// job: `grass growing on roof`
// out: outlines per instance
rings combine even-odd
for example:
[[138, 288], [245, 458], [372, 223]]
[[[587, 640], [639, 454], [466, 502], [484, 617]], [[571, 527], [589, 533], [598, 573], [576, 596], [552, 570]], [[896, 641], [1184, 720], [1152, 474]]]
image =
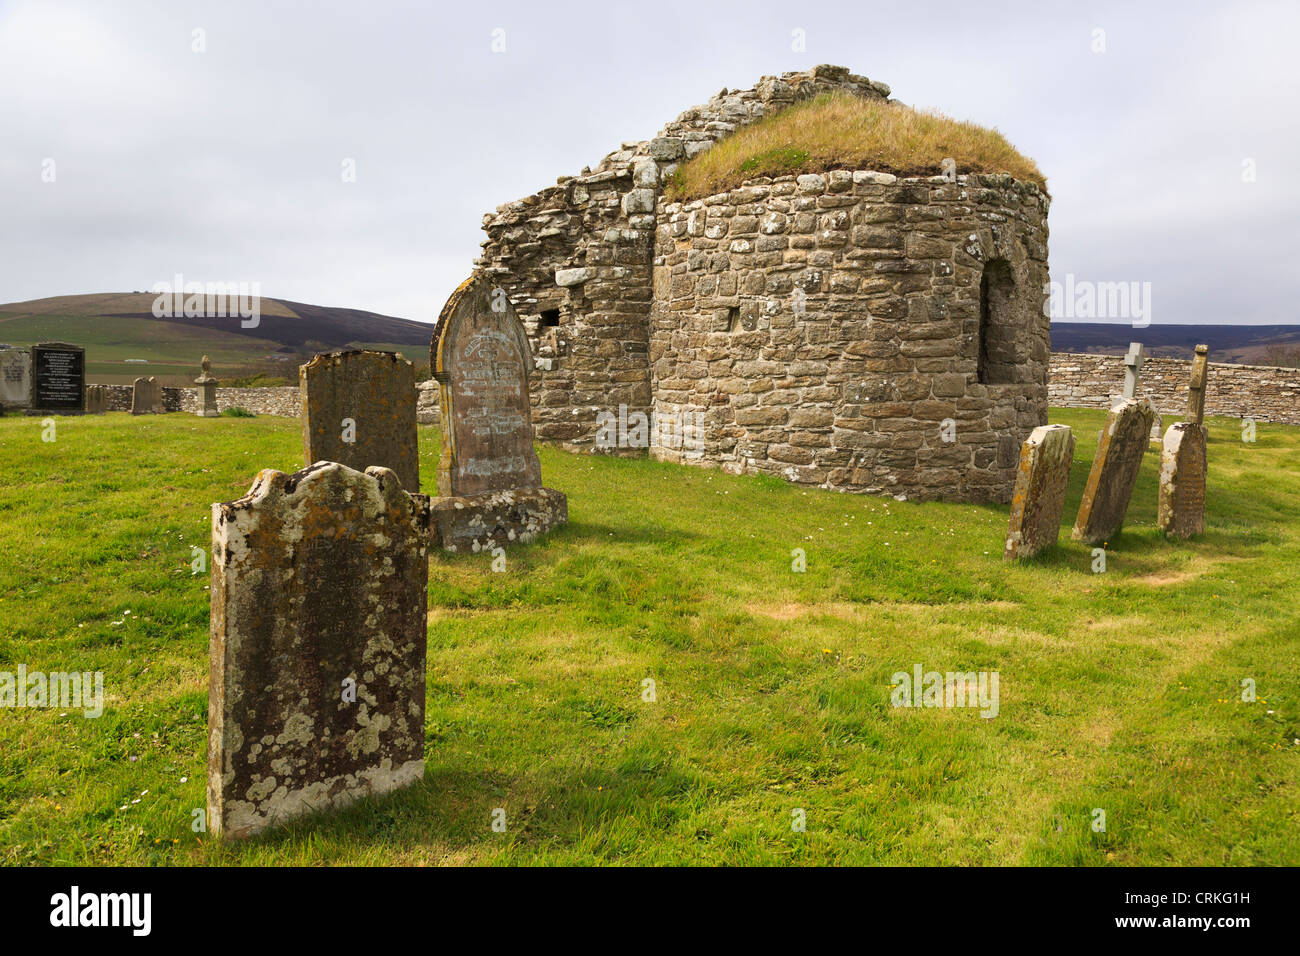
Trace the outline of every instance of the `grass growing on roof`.
[[[546, 483], [569, 493], [571, 524], [538, 543], [507, 548], [507, 571], [493, 574], [490, 555], [430, 555], [425, 779], [408, 790], [242, 842], [221, 842], [190, 827], [204, 799], [208, 662], [208, 578], [190, 565], [210, 544], [210, 504], [245, 494], [258, 469], [301, 467], [301, 429], [296, 419], [105, 415], [57, 419], [57, 441], [43, 443], [41, 418], [0, 417], [0, 671], [103, 671], [107, 701], [100, 719], [62, 710], [0, 708], [0, 864], [142, 864], [146, 865], [535, 863], [888, 864], [1300, 864], [1300, 607], [1293, 598], [1300, 562], [1300, 428], [1260, 424], [1256, 444], [1242, 444], [1239, 422], [1212, 418], [1207, 535], [1187, 543], [1166, 542], [1154, 527], [1158, 456], [1146, 455], [1125, 530], [1107, 549], [1107, 572], [1093, 574], [1091, 550], [1067, 540], [1105, 412], [1052, 409], [1051, 420], [1074, 426], [1078, 439], [1060, 548], [1022, 565], [1001, 562], [1008, 507], [905, 502], [802, 488], [777, 480], [667, 464], [540, 451]], [[999, 716], [984, 720], [976, 710], [891, 708], [890, 677], [917, 664], [938, 671], [999, 671]], [[419, 428], [423, 490], [433, 492], [439, 433]], [[807, 572], [792, 572], [792, 549], [806, 550]], [[1242, 701], [1242, 679], [1255, 680], [1258, 699]], [[494, 809], [506, 810], [506, 832], [492, 831]], [[1106, 811], [1106, 832], [1092, 831], [1095, 808]], [[642, 701], [644, 679], [654, 679], [657, 701]], [[806, 832], [791, 829], [797, 809], [806, 811]]]
[[939, 175], [943, 158], [954, 158], [958, 172], [1006, 173], [1045, 188], [1045, 179], [1034, 162], [1018, 152], [999, 132], [937, 113], [838, 92], [822, 94], [744, 127], [678, 168], [666, 192], [671, 201], [691, 200], [731, 189], [753, 178], [820, 172], [832, 169], [867, 169], [905, 175]]

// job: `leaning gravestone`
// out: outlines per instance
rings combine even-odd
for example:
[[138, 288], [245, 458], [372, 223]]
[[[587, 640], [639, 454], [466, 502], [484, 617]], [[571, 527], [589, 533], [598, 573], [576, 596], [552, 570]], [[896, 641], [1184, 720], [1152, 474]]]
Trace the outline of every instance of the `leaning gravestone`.
[[1204, 532], [1208, 436], [1205, 426], [1192, 422], [1178, 422], [1169, 427], [1164, 438], [1161, 465], [1157, 513], [1157, 526], [1171, 537], [1188, 538]]
[[155, 377], [149, 377], [138, 377], [134, 380], [131, 411], [131, 415], [154, 414], [162, 414], [164, 410], [160, 388]]
[[29, 414], [55, 413], [76, 414], [83, 412], [85, 407], [85, 352], [81, 347], [64, 343], [43, 343], [31, 347], [32, 365], [32, 396]]
[[413, 365], [396, 352], [354, 350], [320, 354], [299, 368], [305, 461], [335, 461], [360, 469], [374, 465], [394, 470], [406, 489], [419, 492], [419, 475], [416, 418], [416, 395]]
[[406, 493], [392, 470], [371, 467], [362, 473], [335, 462], [318, 462], [292, 475], [262, 470], [245, 498], [213, 506], [210, 635], [209, 741], [207, 790], [208, 824], [215, 831], [240, 838], [310, 811], [342, 806], [362, 796], [382, 794], [418, 781], [423, 777], [429, 505], [427, 496]]
[[497, 544], [530, 540], [567, 521], [567, 497], [562, 493], [542, 486], [540, 463], [534, 448], [528, 382], [532, 353], [525, 331], [503, 289], [492, 286], [485, 274], [476, 273], [452, 294], [436, 322], [431, 345], [431, 369], [439, 384], [443, 444], [436, 478], [441, 497], [432, 506], [436, 541], [447, 551], [479, 551]]
[[1149, 435], [1155, 411], [1148, 400], [1129, 399], [1112, 409], [1109, 413], [1085, 488], [1071, 538], [1095, 546], [1109, 541], [1120, 531], [1149, 440]]
[[7, 409], [23, 409], [30, 406], [31, 398], [31, 380], [32, 360], [30, 350], [14, 348], [12, 349], [0, 349], [0, 414]]
[[1023, 445], [1012, 498], [1009, 527], [1003, 560], [1031, 557], [1057, 543], [1075, 442], [1071, 429], [1064, 425], [1037, 426]]
[[1189, 386], [1189, 399], [1187, 416], [1189, 421], [1199, 425], [1203, 424], [1208, 364], [1208, 344], [1198, 344], [1195, 348], [1195, 354]]
[[86, 413], [91, 414], [102, 414], [107, 412], [108, 400], [108, 394], [107, 387], [103, 385], [88, 385], [86, 389]]

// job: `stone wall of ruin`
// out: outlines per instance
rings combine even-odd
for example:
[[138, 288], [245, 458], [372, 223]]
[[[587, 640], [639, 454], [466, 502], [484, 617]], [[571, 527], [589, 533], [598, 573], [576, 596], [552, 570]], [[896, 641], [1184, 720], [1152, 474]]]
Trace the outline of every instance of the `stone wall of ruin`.
[[[1038, 188], [1003, 175], [898, 179], [882, 172], [836, 172], [755, 180], [735, 190], [684, 204], [661, 204], [655, 257], [655, 298], [651, 350], [657, 436], [677, 422], [702, 422], [694, 447], [653, 442], [650, 453], [669, 460], [714, 463], [736, 472], [764, 472], [818, 487], [929, 498], [1006, 501], [1011, 495], [1020, 444], [1035, 426], [1046, 423], [1050, 325], [1041, 308], [1047, 273], [1047, 198]], [[1014, 290], [991, 324], [1008, 381], [979, 384], [981, 281], [989, 262], [1007, 270]]]
[[651, 269], [657, 208], [663, 184], [683, 160], [696, 155], [736, 129], [795, 102], [835, 89], [879, 99], [889, 97], [889, 87], [838, 67], [824, 67], [762, 78], [752, 90], [722, 91], [705, 104], [686, 111], [651, 140], [627, 143], [578, 176], [564, 176], [537, 194], [499, 207], [482, 223], [488, 236], [476, 265], [498, 279], [520, 315], [533, 342], [536, 362], [530, 381], [537, 437], [574, 450], [593, 451], [600, 413], [625, 407], [629, 413], [649, 413], [652, 405], [648, 351], [652, 284]]
[[[1300, 425], [1300, 369], [1210, 362], [1207, 377], [1205, 414]], [[1112, 396], [1121, 395], [1125, 377], [1124, 357], [1088, 354], [1057, 353], [1052, 356], [1048, 384], [1049, 403], [1061, 407], [1109, 408]], [[1191, 367], [1191, 360], [1149, 358], [1142, 363], [1138, 396], [1149, 398], [1161, 415], [1181, 418], [1186, 411]]]

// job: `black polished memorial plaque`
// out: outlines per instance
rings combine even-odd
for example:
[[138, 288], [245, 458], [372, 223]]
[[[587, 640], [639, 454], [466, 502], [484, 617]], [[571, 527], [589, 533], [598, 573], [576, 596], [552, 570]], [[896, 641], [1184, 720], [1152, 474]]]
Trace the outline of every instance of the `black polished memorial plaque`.
[[32, 410], [63, 411], [83, 411], [85, 406], [85, 350], [77, 346], [60, 343], [47, 343], [32, 346]]

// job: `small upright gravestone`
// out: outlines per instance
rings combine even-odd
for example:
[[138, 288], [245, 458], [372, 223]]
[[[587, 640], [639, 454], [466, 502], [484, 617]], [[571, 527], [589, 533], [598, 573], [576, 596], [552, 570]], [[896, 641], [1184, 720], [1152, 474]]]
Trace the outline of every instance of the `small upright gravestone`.
[[387, 793], [423, 777], [429, 506], [427, 496], [406, 493], [392, 470], [371, 467], [363, 474], [338, 463], [320, 462], [291, 475], [262, 470], [245, 498], [213, 506], [210, 638], [209, 741], [207, 784], [208, 824], [213, 831], [240, 838], [310, 811], [342, 806], [359, 797]]
[[396, 352], [353, 350], [319, 354], [299, 369], [305, 461], [336, 461], [356, 469], [378, 466], [393, 470], [407, 490], [419, 492], [419, 476], [414, 372], [412, 364]]
[[1003, 560], [1031, 557], [1057, 543], [1075, 442], [1071, 429], [1064, 425], [1046, 425], [1035, 428], [1023, 445], [1012, 500], [1008, 533]]
[[134, 380], [131, 411], [131, 415], [154, 414], [160, 414], [164, 412], [160, 388], [155, 377], [138, 377]]
[[87, 385], [86, 390], [86, 410], [88, 414], [102, 414], [107, 412], [108, 402], [108, 391], [105, 385]]
[[530, 540], [567, 521], [567, 499], [563, 493], [542, 487], [540, 463], [534, 448], [528, 378], [532, 355], [527, 335], [503, 289], [492, 286], [485, 274], [476, 273], [452, 294], [436, 322], [431, 345], [431, 369], [439, 384], [443, 445], [436, 478], [441, 497], [433, 505], [434, 538], [446, 551], [480, 551], [493, 545]]
[[1149, 435], [1155, 411], [1148, 400], [1130, 399], [1111, 409], [1089, 474], [1071, 538], [1094, 546], [1111, 540], [1121, 529], [1149, 440]]
[[200, 417], [219, 417], [216, 398], [216, 389], [218, 382], [210, 373], [211, 369], [209, 357], [204, 355], [201, 361], [201, 375], [194, 381], [197, 387], [196, 402], [196, 415]]
[[0, 350], [0, 415], [7, 409], [23, 409], [30, 406], [31, 398], [31, 374], [32, 362], [30, 350], [13, 348]]
[[66, 414], [79, 414], [85, 410], [85, 352], [81, 347], [64, 343], [43, 343], [31, 347], [32, 369], [32, 395], [29, 414], [61, 413]]

